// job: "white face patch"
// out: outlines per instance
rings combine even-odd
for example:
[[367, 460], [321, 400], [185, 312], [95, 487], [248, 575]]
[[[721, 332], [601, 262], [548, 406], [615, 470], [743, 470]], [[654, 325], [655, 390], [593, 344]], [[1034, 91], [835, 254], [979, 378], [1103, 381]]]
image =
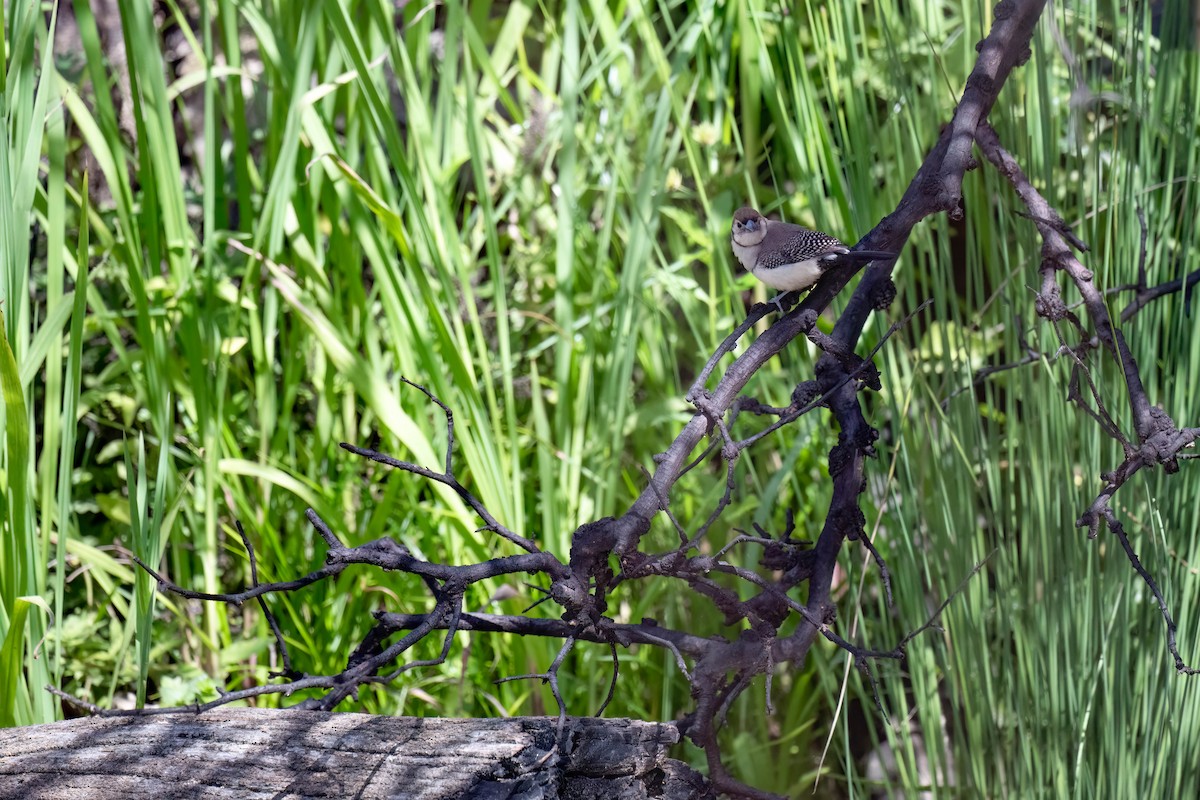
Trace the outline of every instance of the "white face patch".
[[[752, 272], [757, 261], [760, 247], [766, 236], [768, 221], [760, 217], [756, 220], [750, 220], [745, 223], [735, 220], [732, 228], [731, 243], [732, 249], [735, 256], [744, 269]], [[753, 224], [753, 228], [747, 227]]]
[[733, 231], [732, 240], [734, 245], [746, 248], [757, 246], [764, 240], [766, 234], [765, 227], [759, 227], [757, 230], [749, 231], [739, 227]]

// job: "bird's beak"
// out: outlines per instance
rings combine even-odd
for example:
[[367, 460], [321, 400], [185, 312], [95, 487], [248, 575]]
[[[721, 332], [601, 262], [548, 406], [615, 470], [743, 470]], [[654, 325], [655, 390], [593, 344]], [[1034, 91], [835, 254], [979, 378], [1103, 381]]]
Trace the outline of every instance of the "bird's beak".
[[757, 230], [758, 226], [757, 220], [748, 220], [743, 223], [742, 224], [743, 229], [749, 232], [753, 232]]

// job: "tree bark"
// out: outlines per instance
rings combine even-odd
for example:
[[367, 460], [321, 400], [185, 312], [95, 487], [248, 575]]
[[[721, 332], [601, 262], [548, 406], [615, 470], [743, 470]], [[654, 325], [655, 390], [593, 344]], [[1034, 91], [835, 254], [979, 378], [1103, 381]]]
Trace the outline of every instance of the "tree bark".
[[666, 749], [680, 740], [676, 726], [627, 720], [567, 719], [563, 748], [557, 748], [555, 718], [457, 719], [391, 718], [363, 714], [268, 710], [224, 707], [203, 713], [80, 719], [58, 723], [0, 730], [0, 798], [62, 800], [104, 797], [139, 798], [410, 798], [417, 800], [464, 798], [699, 798], [709, 795], [702, 777], [682, 763], [666, 757]]

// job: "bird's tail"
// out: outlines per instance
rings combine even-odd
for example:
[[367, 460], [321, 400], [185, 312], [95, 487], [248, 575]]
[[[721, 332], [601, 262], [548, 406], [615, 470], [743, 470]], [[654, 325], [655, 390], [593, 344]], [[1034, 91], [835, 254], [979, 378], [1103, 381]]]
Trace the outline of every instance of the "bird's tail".
[[894, 252], [863, 250], [853, 250], [843, 256], [845, 258], [851, 258], [862, 261], [891, 260], [895, 258], [898, 254]]

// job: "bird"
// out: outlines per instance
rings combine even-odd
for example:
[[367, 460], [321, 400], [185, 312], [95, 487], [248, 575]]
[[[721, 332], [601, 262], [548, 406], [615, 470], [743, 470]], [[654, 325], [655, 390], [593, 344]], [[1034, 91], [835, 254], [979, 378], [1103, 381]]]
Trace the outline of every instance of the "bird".
[[895, 258], [895, 252], [852, 250], [833, 236], [794, 224], [768, 219], [752, 207], [742, 207], [735, 212], [732, 223], [731, 240], [733, 253], [741, 265], [767, 286], [778, 290], [782, 293], [772, 300], [782, 311], [779, 300], [786, 292], [804, 290], [814, 285], [827, 269], [841, 259], [869, 261]]

